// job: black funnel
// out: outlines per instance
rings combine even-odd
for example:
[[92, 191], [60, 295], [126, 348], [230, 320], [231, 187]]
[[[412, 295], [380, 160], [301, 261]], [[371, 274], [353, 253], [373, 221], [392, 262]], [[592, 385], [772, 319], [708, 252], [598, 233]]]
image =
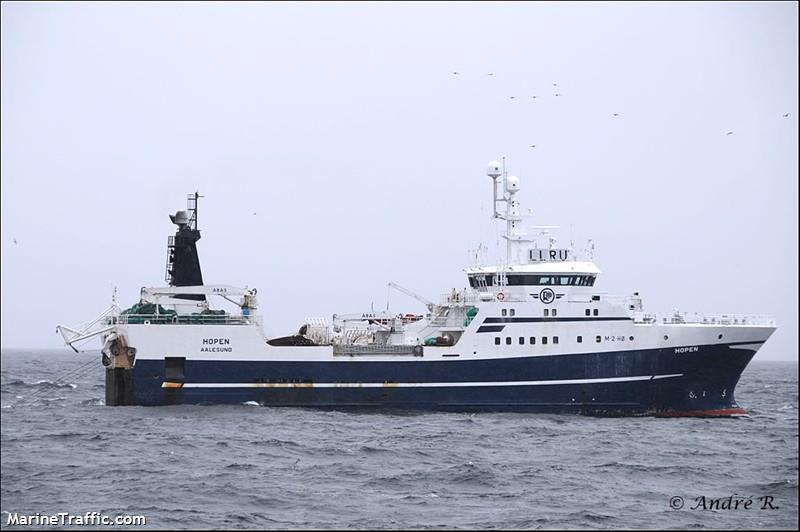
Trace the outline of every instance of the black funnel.
[[[201, 237], [200, 232], [197, 228], [197, 201], [200, 196], [197, 192], [188, 196], [188, 211], [179, 211], [174, 215], [170, 215], [170, 218], [178, 227], [175, 235], [170, 237], [168, 241], [168, 250], [166, 279], [170, 286], [196, 286], [203, 285], [203, 281], [196, 244]], [[174, 297], [192, 300], [205, 300], [205, 296], [201, 294], [181, 294]]]

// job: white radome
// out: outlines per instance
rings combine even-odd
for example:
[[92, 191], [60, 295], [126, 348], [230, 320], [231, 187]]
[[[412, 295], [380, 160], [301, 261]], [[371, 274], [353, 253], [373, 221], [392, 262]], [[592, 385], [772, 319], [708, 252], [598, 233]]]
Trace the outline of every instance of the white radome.
[[487, 175], [493, 179], [495, 179], [502, 175], [502, 165], [499, 161], [493, 160], [488, 163], [487, 170]]
[[510, 193], [514, 193], [520, 190], [520, 181], [518, 177], [514, 176], [508, 176], [505, 181], [505, 186], [506, 190]]

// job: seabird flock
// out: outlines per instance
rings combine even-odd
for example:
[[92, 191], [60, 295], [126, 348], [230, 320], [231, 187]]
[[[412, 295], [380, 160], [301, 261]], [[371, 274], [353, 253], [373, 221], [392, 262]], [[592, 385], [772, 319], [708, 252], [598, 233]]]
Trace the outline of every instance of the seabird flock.
[[[553, 81], [552, 86], [554, 87], [554, 91], [553, 96], [558, 97], [562, 94], [557, 91], [558, 83]], [[782, 114], [782, 118], [789, 118], [791, 113], [786, 113]], [[733, 131], [727, 131], [725, 136], [729, 136], [733, 135]], [[618, 117], [621, 115], [616, 112], [612, 113], [612, 117]], [[513, 100], [517, 98], [515, 95], [510, 95], [508, 99]], [[493, 76], [496, 74], [494, 72], [490, 72], [485, 75], [489, 76]], [[531, 95], [530, 98], [535, 100], [537, 99], [537, 95]], [[454, 75], [460, 75], [460, 72], [454, 71], [451, 73]], [[537, 145], [533, 144], [529, 146], [534, 149]]]
[[[553, 90], [553, 97], [560, 97], [561, 93], [557, 90], [559, 85], [557, 82], [552, 82]], [[518, 99], [516, 95], [509, 95], [507, 99], [512, 100]], [[457, 76], [462, 74], [458, 71], [452, 71], [452, 75]], [[530, 99], [535, 100], [538, 98], [538, 95], [530, 95]], [[495, 72], [490, 72], [485, 75], [488, 76], [495, 76]], [[615, 112], [611, 115], [614, 117], [620, 116], [620, 114]], [[529, 148], [536, 148], [537, 144], [531, 144]]]

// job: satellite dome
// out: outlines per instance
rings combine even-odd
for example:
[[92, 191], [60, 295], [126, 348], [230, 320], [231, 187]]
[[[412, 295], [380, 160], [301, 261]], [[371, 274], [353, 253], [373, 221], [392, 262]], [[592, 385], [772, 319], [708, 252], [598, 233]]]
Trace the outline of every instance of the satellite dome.
[[502, 164], [495, 160], [488, 162], [487, 171], [487, 175], [492, 178], [495, 179], [501, 175], [502, 175]]
[[517, 192], [520, 188], [520, 181], [518, 177], [514, 176], [508, 176], [505, 181], [505, 187], [508, 192], [511, 193]]

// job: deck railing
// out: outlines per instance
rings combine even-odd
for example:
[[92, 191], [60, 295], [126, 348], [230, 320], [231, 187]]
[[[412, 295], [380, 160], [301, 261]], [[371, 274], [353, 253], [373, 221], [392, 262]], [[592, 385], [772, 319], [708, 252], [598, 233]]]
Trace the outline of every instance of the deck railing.
[[185, 325], [189, 324], [194, 325], [243, 325], [260, 324], [261, 320], [261, 315], [252, 314], [248, 316], [236, 315], [193, 314], [189, 315], [157, 314], [121, 314], [118, 316], [109, 318], [110, 321], [109, 324], [116, 323], [123, 325], [134, 324], [157, 325], [169, 325], [176, 324]]
[[670, 324], [692, 324], [753, 326], [764, 326], [775, 327], [775, 317], [762, 315], [728, 314], [702, 314], [696, 313], [676, 312], [668, 315], [662, 314], [637, 312], [633, 315], [635, 323]]

